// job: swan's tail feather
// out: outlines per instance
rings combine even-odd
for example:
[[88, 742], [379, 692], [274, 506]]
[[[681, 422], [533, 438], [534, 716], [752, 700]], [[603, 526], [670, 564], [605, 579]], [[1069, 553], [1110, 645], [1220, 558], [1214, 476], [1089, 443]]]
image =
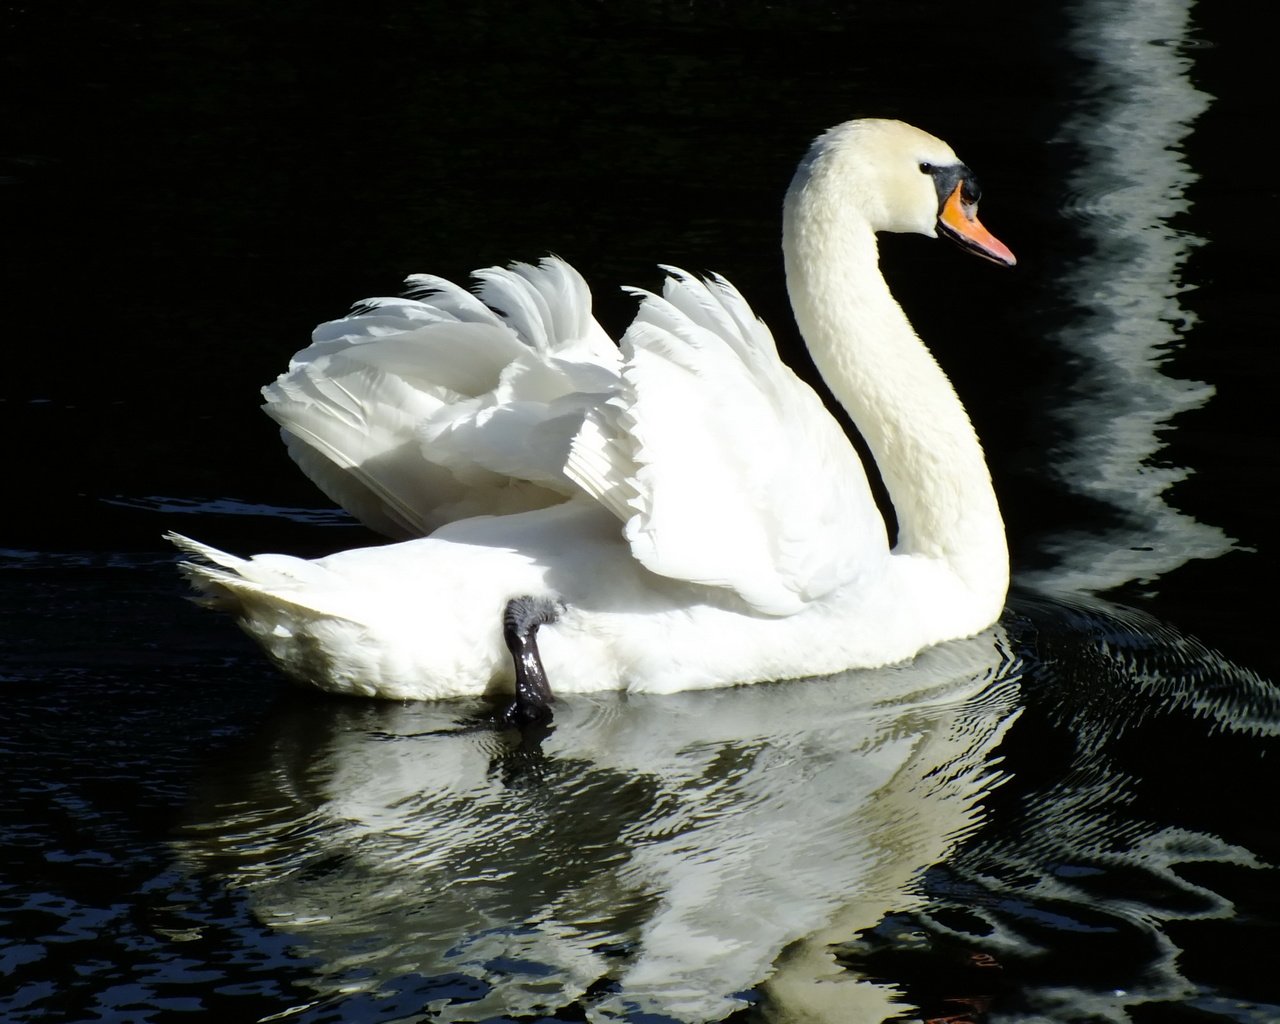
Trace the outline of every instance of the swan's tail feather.
[[209, 563], [236, 571], [245, 564], [245, 560], [170, 530], [163, 535], [163, 539], [171, 543], [185, 554]]
[[353, 621], [321, 598], [333, 589], [333, 581], [325, 570], [314, 562], [286, 555], [259, 555], [249, 559], [239, 557], [173, 532], [167, 532], [163, 537], [193, 560], [178, 563], [179, 570], [196, 592], [192, 600], [201, 605], [247, 618], [251, 607], [258, 625], [272, 617], [263, 613], [269, 607], [277, 618], [283, 613], [298, 621], [341, 618]]
[[162, 537], [194, 560], [180, 562], [178, 567], [183, 576], [197, 592], [191, 599], [203, 606], [225, 611], [238, 612], [241, 606], [236, 594], [247, 581], [240, 573], [249, 565], [248, 561], [174, 532], [167, 532]]

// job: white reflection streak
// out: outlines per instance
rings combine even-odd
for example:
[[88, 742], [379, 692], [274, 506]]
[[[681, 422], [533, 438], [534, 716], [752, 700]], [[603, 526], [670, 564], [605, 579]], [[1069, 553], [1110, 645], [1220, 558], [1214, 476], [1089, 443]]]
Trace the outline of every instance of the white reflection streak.
[[1064, 284], [1080, 310], [1093, 312], [1058, 332], [1058, 341], [1080, 357], [1084, 369], [1077, 393], [1063, 413], [1074, 438], [1054, 461], [1067, 485], [1120, 511], [1124, 520], [1106, 536], [1071, 534], [1047, 545], [1063, 564], [1029, 583], [1046, 590], [1099, 592], [1133, 581], [1148, 581], [1195, 558], [1217, 558], [1233, 544], [1219, 528], [1199, 522], [1166, 504], [1166, 488], [1189, 475], [1186, 468], [1158, 465], [1163, 443], [1160, 436], [1175, 415], [1204, 404], [1214, 392], [1210, 384], [1173, 378], [1160, 371], [1167, 352], [1177, 346], [1194, 317], [1181, 303], [1180, 273], [1190, 252], [1204, 240], [1171, 223], [1189, 208], [1185, 190], [1197, 178], [1182, 156], [1181, 147], [1212, 98], [1190, 83], [1191, 60], [1186, 56], [1192, 0], [1086, 0], [1067, 9], [1075, 24], [1066, 45], [1084, 60], [1076, 115], [1064, 123], [1058, 139], [1082, 153], [1082, 162], [1069, 181], [1073, 198], [1068, 207], [1094, 249], [1062, 275]]

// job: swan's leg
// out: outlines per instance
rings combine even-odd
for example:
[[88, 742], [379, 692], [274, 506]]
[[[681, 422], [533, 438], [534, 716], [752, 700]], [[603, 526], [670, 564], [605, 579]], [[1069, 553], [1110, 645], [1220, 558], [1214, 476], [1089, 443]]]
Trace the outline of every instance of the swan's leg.
[[507, 604], [503, 618], [504, 639], [513, 657], [516, 680], [515, 700], [507, 707], [502, 716], [505, 722], [515, 725], [550, 721], [553, 696], [537, 649], [536, 636], [538, 627], [555, 622], [563, 607], [551, 599], [528, 596], [511, 599]]

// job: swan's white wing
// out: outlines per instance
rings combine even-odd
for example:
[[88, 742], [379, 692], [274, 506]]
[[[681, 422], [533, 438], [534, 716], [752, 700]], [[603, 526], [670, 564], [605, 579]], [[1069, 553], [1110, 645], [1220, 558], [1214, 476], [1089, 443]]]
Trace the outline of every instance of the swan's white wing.
[[589, 416], [572, 447], [565, 473], [620, 518], [635, 557], [651, 571], [670, 577], [731, 588], [758, 611], [789, 615], [876, 564], [888, 553], [884, 522], [875, 507], [860, 459], [817, 395], [780, 361], [771, 335], [731, 284], [719, 277], [705, 283], [672, 268], [661, 298], [648, 293], [622, 343], [625, 365], [619, 394]]
[[318, 326], [309, 347], [294, 356], [286, 373], [263, 390], [266, 411], [279, 423], [292, 458], [325, 493], [376, 531], [399, 538], [425, 535], [448, 521], [479, 514], [501, 514], [545, 506], [574, 491], [561, 469], [586, 409], [615, 387], [620, 363], [618, 351], [593, 318], [588, 286], [571, 266], [552, 257], [535, 266], [524, 264], [478, 271], [478, 295], [439, 278], [419, 274], [409, 278], [409, 297], [366, 300], [347, 317]]

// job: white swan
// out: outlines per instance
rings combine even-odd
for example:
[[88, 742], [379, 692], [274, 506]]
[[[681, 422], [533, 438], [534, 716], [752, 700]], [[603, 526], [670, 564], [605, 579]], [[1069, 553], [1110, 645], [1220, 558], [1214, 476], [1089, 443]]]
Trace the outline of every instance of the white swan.
[[275, 554], [241, 559], [179, 536], [169, 537], [196, 560], [182, 567], [208, 604], [230, 610], [287, 674], [328, 691], [403, 699], [517, 691], [517, 717], [544, 715], [547, 679], [559, 691], [621, 689], [660, 692], [814, 675], [899, 662], [938, 642], [975, 634], [999, 617], [1009, 581], [1003, 525], [978, 439], [951, 385], [913, 331], [878, 271], [876, 231], [946, 233], [981, 255], [1012, 266], [1013, 254], [978, 223], [974, 177], [945, 143], [900, 121], [858, 120], [830, 129], [812, 144], [785, 196], [783, 241], [788, 285], [797, 323], [825, 380], [862, 432], [894, 503], [900, 531], [892, 549], [857, 454], [816, 394], [780, 361], [770, 333], [727, 280], [700, 281], [673, 268], [660, 297], [646, 293], [618, 351], [594, 320], [585, 282], [559, 259], [480, 271], [478, 297], [438, 277], [411, 277], [411, 298], [369, 300], [342, 320], [324, 324], [264, 395], [295, 460], [324, 491], [371, 527], [409, 541], [306, 560]]

